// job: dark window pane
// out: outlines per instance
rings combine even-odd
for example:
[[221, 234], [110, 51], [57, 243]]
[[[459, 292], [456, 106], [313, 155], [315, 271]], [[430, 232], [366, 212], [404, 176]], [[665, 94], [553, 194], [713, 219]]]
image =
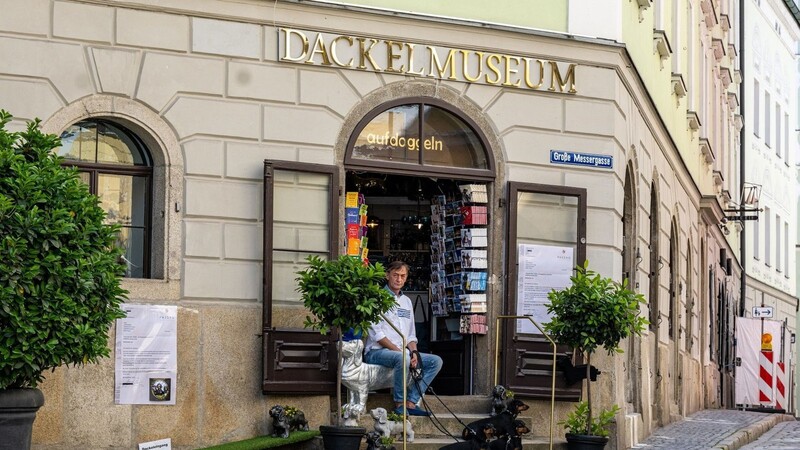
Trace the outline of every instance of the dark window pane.
[[410, 163], [417, 164], [419, 160], [419, 134], [418, 129], [419, 109], [418, 105], [404, 105], [389, 109], [371, 120], [362, 130], [354, 146], [352, 154], [354, 158], [389, 161], [401, 163]]
[[106, 122], [82, 121], [68, 128], [61, 134], [62, 146], [56, 150], [58, 154], [69, 160], [78, 161], [129, 166], [143, 166], [150, 165], [149, 158], [142, 143], [124, 128]]
[[133, 140], [129, 134], [122, 129], [111, 124], [102, 123], [99, 128], [100, 134], [98, 141], [97, 158], [97, 162], [122, 165], [146, 165], [147, 161], [141, 150], [140, 146]]
[[82, 122], [69, 128], [61, 134], [62, 146], [56, 149], [57, 154], [68, 160], [94, 162], [96, 157], [96, 124], [91, 122]]
[[91, 191], [91, 173], [82, 171], [78, 173], [78, 174], [80, 178], [89, 188]]
[[131, 278], [144, 278], [144, 269], [145, 237], [144, 229], [140, 228], [122, 227], [119, 232], [117, 242], [117, 246], [123, 248], [123, 253], [122, 257], [126, 267], [125, 276]]
[[424, 110], [423, 128], [424, 140], [422, 144], [423, 152], [423, 160], [425, 165], [431, 165], [452, 167], [488, 169], [484, 148], [479, 138], [474, 132], [463, 120], [443, 109], [433, 106], [425, 105]]
[[100, 199], [101, 205], [107, 214], [105, 223], [136, 226], [145, 226], [145, 211], [147, 195], [147, 178], [134, 176], [111, 174], [99, 174], [97, 194]]

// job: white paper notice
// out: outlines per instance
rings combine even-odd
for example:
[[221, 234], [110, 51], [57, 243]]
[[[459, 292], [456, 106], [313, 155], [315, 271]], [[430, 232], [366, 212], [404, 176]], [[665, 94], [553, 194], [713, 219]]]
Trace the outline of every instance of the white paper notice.
[[166, 439], [162, 439], [157, 441], [153, 441], [144, 443], [140, 443], [137, 450], [172, 450], [171, 442], [171, 438]]
[[[517, 294], [517, 315], [530, 315], [537, 323], [542, 324], [549, 322], [550, 318], [545, 305], [548, 301], [547, 294], [554, 289], [558, 290], [569, 286], [574, 267], [573, 258], [573, 248], [569, 247], [550, 246], [527, 244], [519, 244], [518, 249], [518, 260], [519, 264]], [[540, 334], [537, 328], [530, 321], [517, 319], [517, 333]]]
[[115, 404], [150, 404], [175, 405], [177, 370], [177, 306], [166, 306], [123, 304], [122, 308], [128, 317], [117, 320], [116, 329], [115, 374]]

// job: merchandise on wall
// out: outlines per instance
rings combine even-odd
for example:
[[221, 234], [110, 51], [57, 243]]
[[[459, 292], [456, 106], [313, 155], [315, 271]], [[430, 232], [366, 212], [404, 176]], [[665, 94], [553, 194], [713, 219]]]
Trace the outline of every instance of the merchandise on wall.
[[364, 195], [357, 192], [346, 192], [345, 209], [346, 243], [346, 252], [348, 256], [360, 257], [366, 264], [368, 261], [368, 240], [367, 213], [368, 205], [366, 205]]
[[[488, 259], [487, 251], [488, 243], [487, 225], [488, 221], [487, 205], [488, 198], [485, 184], [459, 185], [460, 194], [449, 199], [443, 195], [434, 196], [431, 201], [431, 307], [433, 315], [437, 317], [447, 317], [453, 314], [462, 314], [458, 321], [457, 334], [486, 334], [487, 328], [485, 317], [487, 310], [486, 294]], [[447, 327], [451, 334], [457, 331]]]

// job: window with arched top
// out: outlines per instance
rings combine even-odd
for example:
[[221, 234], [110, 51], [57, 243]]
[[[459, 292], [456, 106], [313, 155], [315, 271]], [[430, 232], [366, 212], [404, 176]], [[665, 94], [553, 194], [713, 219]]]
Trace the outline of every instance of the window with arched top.
[[406, 171], [437, 173], [451, 173], [478, 179], [494, 178], [493, 160], [487, 153], [486, 140], [476, 125], [443, 102], [430, 98], [398, 100], [380, 105], [360, 121], [349, 140], [345, 161], [347, 165]]
[[150, 154], [141, 139], [125, 127], [106, 120], [83, 120], [69, 127], [60, 135], [62, 144], [56, 152], [65, 159], [64, 165], [76, 167], [81, 177], [92, 193], [98, 196], [101, 207], [106, 211], [106, 223], [120, 225], [121, 229], [118, 238], [118, 245], [124, 249], [123, 257], [127, 266], [126, 276], [132, 278], [150, 278], [150, 257], [151, 225], [150, 208], [152, 193], [152, 179], [153, 167]]

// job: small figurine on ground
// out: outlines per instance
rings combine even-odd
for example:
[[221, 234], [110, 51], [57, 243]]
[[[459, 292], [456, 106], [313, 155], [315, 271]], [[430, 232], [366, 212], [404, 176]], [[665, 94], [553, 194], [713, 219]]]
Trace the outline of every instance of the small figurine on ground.
[[390, 437], [382, 436], [378, 431], [373, 431], [366, 434], [367, 446], [366, 450], [395, 450], [395, 447], [391, 444], [393, 444], [394, 439]]
[[500, 385], [496, 385], [493, 389], [492, 394], [492, 409], [489, 415], [493, 416], [501, 413], [506, 409], [505, 401], [507, 398], [506, 390], [504, 386]]
[[[370, 411], [371, 415], [375, 421], [374, 426], [375, 431], [379, 432], [382, 436], [403, 435], [403, 422], [401, 417], [396, 421], [390, 419], [385, 408], [378, 407]], [[407, 419], [406, 424], [406, 438], [407, 442], [413, 442], [414, 438], [414, 431], [410, 422]]]
[[291, 431], [300, 430], [307, 431], [309, 427], [302, 410], [289, 406], [274, 405], [270, 410], [269, 414], [272, 419], [273, 425], [273, 431], [272, 436], [275, 437], [279, 436], [283, 438], [287, 438]]

